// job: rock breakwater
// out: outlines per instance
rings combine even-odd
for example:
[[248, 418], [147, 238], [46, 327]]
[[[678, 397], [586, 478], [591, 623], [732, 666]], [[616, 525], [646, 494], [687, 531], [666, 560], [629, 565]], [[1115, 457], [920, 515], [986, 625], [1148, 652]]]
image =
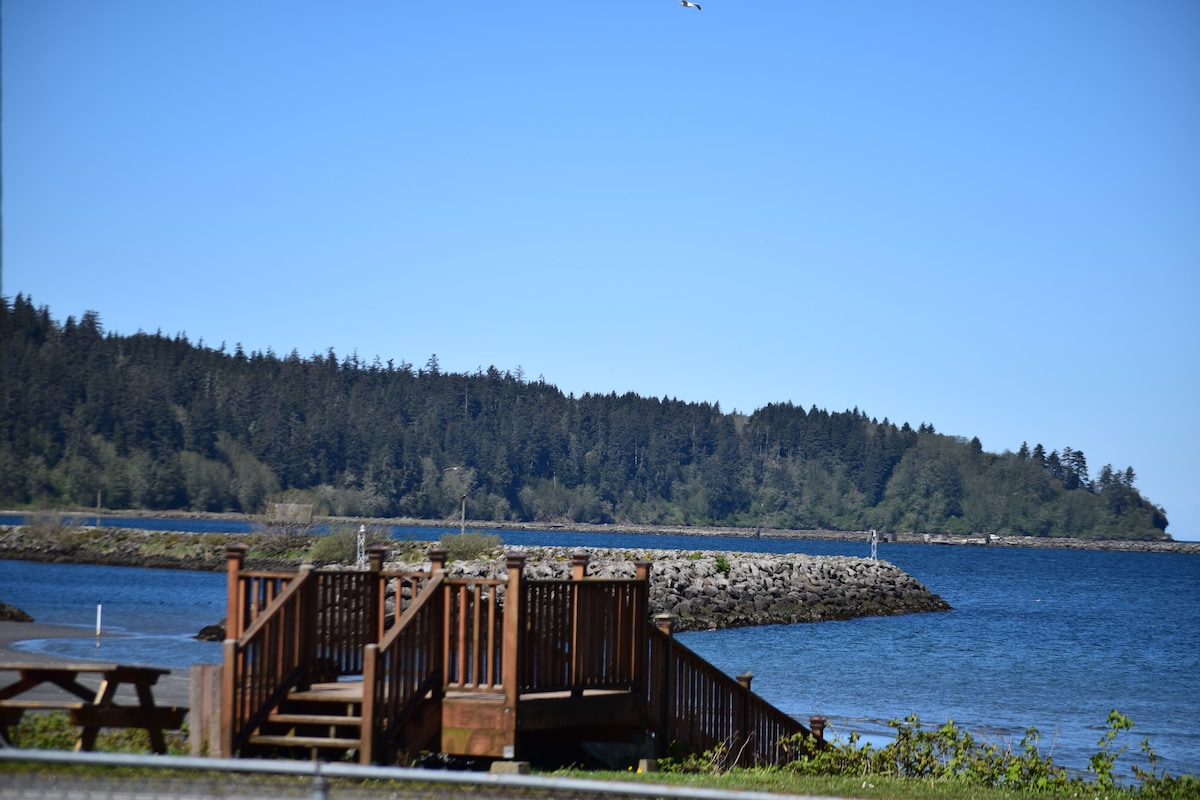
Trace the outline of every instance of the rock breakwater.
[[[770, 624], [787, 624], [950, 610], [950, 604], [889, 562], [859, 558], [784, 554], [734, 553], [703, 551], [589, 549], [588, 577], [632, 578], [637, 560], [651, 561], [651, 613], [670, 612], [679, 617], [675, 629], [683, 631]], [[528, 548], [525, 576], [532, 579], [564, 579], [569, 577], [573, 550], [565, 548]], [[447, 568], [452, 575], [500, 578], [505, 570], [501, 559], [450, 563]]]

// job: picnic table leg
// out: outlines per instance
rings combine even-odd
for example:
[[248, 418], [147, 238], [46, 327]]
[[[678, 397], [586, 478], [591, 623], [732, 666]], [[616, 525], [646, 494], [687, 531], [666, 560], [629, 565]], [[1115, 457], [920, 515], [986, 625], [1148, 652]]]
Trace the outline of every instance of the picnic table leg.
[[[119, 684], [115, 681], [105, 677], [101, 682], [98, 688], [93, 702], [96, 707], [101, 708], [109, 706], [114, 698]], [[89, 752], [93, 750], [100, 726], [85, 726], [74, 748], [76, 752], [85, 751]]]
[[[148, 732], [153, 751], [158, 754], [167, 754], [167, 749], [162, 727], [148, 727], [144, 729]], [[156, 707], [151, 688], [147, 683], [138, 682], [137, 687], [137, 693], [142, 709], [152, 709]]]
[[[4, 709], [0, 711], [0, 749], [15, 746], [14, 742], [16, 730], [24, 713], [23, 709]], [[11, 726], [12, 734], [10, 735], [9, 730]]]

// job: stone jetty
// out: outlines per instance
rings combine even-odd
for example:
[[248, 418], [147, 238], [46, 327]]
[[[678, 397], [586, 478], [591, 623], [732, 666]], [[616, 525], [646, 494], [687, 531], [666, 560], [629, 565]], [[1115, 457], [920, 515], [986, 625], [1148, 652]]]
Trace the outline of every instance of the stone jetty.
[[[755, 625], [799, 623], [950, 610], [949, 604], [899, 568], [885, 561], [848, 557], [697, 551], [542, 548], [527, 548], [526, 576], [532, 579], [568, 579], [574, 552], [589, 553], [588, 577], [633, 577], [636, 560], [651, 561], [651, 613], [669, 612], [678, 616], [676, 631], [703, 630]], [[447, 566], [451, 575], [478, 577], [503, 577], [503, 559], [452, 562]], [[404, 565], [395, 564], [388, 568], [404, 569]]]

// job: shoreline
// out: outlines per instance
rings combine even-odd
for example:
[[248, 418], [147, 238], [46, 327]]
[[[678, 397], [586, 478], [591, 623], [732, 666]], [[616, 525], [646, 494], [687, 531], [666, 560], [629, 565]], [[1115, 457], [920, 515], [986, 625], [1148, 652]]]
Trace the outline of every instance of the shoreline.
[[[9, 666], [26, 665], [41, 666], [46, 665], [107, 663], [103, 660], [82, 659], [27, 652], [16, 647], [19, 642], [47, 639], [92, 638], [95, 634], [85, 626], [64, 625], [53, 623], [0, 621], [0, 663]], [[160, 705], [188, 706], [190, 702], [190, 670], [171, 669], [168, 675], [162, 676], [153, 688], [155, 702]], [[58, 701], [74, 696], [52, 684], [43, 684], [22, 695], [22, 699], [41, 701]], [[117, 695], [118, 703], [135, 704], [138, 700], [130, 686], [121, 686]], [[19, 679], [19, 671], [0, 669], [0, 687], [11, 685]], [[120, 634], [105, 634], [110, 637]]]
[[[842, 531], [823, 529], [792, 530], [788, 529], [706, 526], [624, 524], [620, 523], [526, 522], [448, 519], [436, 520], [408, 518], [367, 518], [330, 516], [323, 519], [336, 523], [449, 530], [464, 528], [470, 530], [570, 532], [603, 535], [616, 534], [688, 536], [817, 541], [870, 542], [870, 531]], [[1001, 547], [1200, 554], [1200, 541], [1117, 539], [1083, 539], [1067, 537], [1042, 537], [1002, 535], [986, 533], [955, 534], [878, 531], [879, 544], [921, 544], [928, 545]], [[81, 511], [40, 512], [52, 516], [109, 519], [173, 519], [199, 521], [205, 520], [258, 523], [262, 518], [238, 513], [168, 511]], [[0, 510], [0, 515], [28, 516], [39, 512]]]

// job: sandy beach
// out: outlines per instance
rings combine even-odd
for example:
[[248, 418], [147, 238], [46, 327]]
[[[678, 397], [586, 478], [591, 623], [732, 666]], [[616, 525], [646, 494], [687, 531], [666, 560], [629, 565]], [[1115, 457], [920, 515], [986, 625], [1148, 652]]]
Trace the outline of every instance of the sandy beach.
[[[60, 663], [72, 663], [72, 660], [36, 653], [25, 652], [14, 647], [15, 643], [28, 640], [63, 638], [86, 638], [94, 634], [81, 627], [29, 622], [0, 621], [0, 665], [10, 666], [26, 664], [41, 665]], [[190, 675], [188, 670], [173, 670], [170, 674], [163, 676], [154, 687], [155, 702], [159, 705], [188, 706], [190, 698]], [[42, 685], [21, 697], [32, 700], [58, 700], [70, 697], [66, 692], [53, 685]], [[0, 669], [0, 688], [8, 686], [20, 676], [13, 670]], [[122, 687], [118, 693], [118, 703], [137, 703], [136, 696], [130, 687]]]

